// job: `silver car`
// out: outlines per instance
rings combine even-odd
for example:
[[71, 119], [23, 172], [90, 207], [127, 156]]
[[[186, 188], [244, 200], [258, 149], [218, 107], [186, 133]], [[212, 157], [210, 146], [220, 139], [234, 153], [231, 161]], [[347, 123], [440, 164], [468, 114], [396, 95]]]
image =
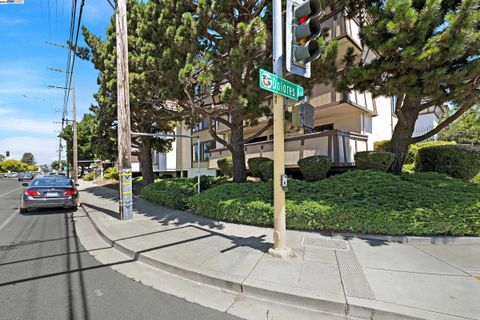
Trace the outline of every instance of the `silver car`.
[[25, 182], [23, 185], [29, 187], [23, 191], [21, 199], [20, 210], [21, 213], [26, 213], [29, 209], [38, 208], [51, 208], [58, 207], [69, 208], [76, 210], [78, 205], [79, 197], [78, 191], [72, 180], [64, 177], [60, 178], [54, 177], [41, 177], [33, 179], [29, 184]]

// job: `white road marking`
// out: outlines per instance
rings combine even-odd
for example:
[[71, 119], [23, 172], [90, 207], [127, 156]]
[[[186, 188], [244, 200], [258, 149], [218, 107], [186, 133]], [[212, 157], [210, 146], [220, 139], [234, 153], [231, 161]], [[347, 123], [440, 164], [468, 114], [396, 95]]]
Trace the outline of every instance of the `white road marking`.
[[[13, 211], [13, 213], [8, 217], [6, 221], [3, 222], [0, 226], [0, 230], [6, 226], [14, 217], [17, 212], [18, 211]], [[16, 191], [22, 188], [23, 187], [18, 187], [20, 188], [15, 189], [1, 195], [0, 194], [0, 198], [6, 195]]]

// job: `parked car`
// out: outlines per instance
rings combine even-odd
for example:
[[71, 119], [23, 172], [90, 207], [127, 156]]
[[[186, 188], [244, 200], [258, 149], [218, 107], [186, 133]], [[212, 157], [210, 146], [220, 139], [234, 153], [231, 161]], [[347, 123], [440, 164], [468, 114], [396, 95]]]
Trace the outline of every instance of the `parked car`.
[[57, 178], [49, 177], [41, 177], [33, 179], [30, 183], [24, 183], [23, 185], [28, 187], [23, 192], [21, 199], [20, 210], [21, 213], [25, 213], [34, 208], [53, 208], [58, 207], [69, 208], [76, 210], [78, 206], [79, 196], [78, 191], [72, 180], [64, 177]]
[[18, 174], [18, 179], [19, 183], [21, 181], [29, 181], [33, 180], [34, 177], [32, 173], [30, 172], [23, 172]]
[[16, 178], [18, 177], [18, 173], [16, 172], [10, 172], [9, 174], [8, 172], [5, 176], [5, 178]]

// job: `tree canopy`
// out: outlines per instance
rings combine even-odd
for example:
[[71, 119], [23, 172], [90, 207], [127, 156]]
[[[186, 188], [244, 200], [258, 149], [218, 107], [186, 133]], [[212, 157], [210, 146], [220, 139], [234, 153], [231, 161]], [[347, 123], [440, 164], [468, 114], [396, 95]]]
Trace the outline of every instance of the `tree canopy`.
[[33, 154], [29, 152], [23, 154], [21, 159], [20, 161], [29, 165], [34, 165], [36, 163]]
[[[422, 1], [404, 0], [387, 0], [385, 1], [346, 1], [353, 13], [369, 12], [366, 21], [361, 28], [360, 36], [364, 46], [373, 50], [378, 55], [376, 60], [355, 62], [351, 55], [346, 57], [348, 64], [344, 74], [344, 87], [364, 91], [369, 91], [375, 96], [396, 96], [395, 113], [398, 119], [392, 138], [392, 148], [396, 155], [392, 171], [400, 173], [408, 145], [425, 139], [437, 133], [460, 116], [479, 101], [480, 91], [480, 28], [479, 0], [456, 1], [452, 0], [426, 0]], [[421, 111], [433, 106], [442, 105], [449, 102], [453, 107], [455, 112], [430, 132], [418, 137], [412, 138], [416, 120]]]
[[460, 143], [480, 145], [480, 106], [477, 105], [476, 107], [472, 108], [463, 114], [459, 119], [455, 121], [448, 127], [439, 134], [441, 140], [452, 140]]

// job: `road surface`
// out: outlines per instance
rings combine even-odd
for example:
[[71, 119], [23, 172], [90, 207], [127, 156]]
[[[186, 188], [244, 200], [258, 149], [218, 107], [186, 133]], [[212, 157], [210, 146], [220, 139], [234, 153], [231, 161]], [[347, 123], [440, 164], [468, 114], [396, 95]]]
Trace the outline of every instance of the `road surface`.
[[18, 209], [20, 195], [23, 189], [20, 182], [10, 179], [0, 179], [0, 320], [17, 319], [21, 320], [36, 319], [106, 319], [197, 319], [237, 319], [230, 315], [209, 309], [166, 294], [136, 282], [99, 263], [83, 248], [78, 239], [72, 217], [73, 211], [56, 209], [52, 210], [37, 210], [21, 215]]

